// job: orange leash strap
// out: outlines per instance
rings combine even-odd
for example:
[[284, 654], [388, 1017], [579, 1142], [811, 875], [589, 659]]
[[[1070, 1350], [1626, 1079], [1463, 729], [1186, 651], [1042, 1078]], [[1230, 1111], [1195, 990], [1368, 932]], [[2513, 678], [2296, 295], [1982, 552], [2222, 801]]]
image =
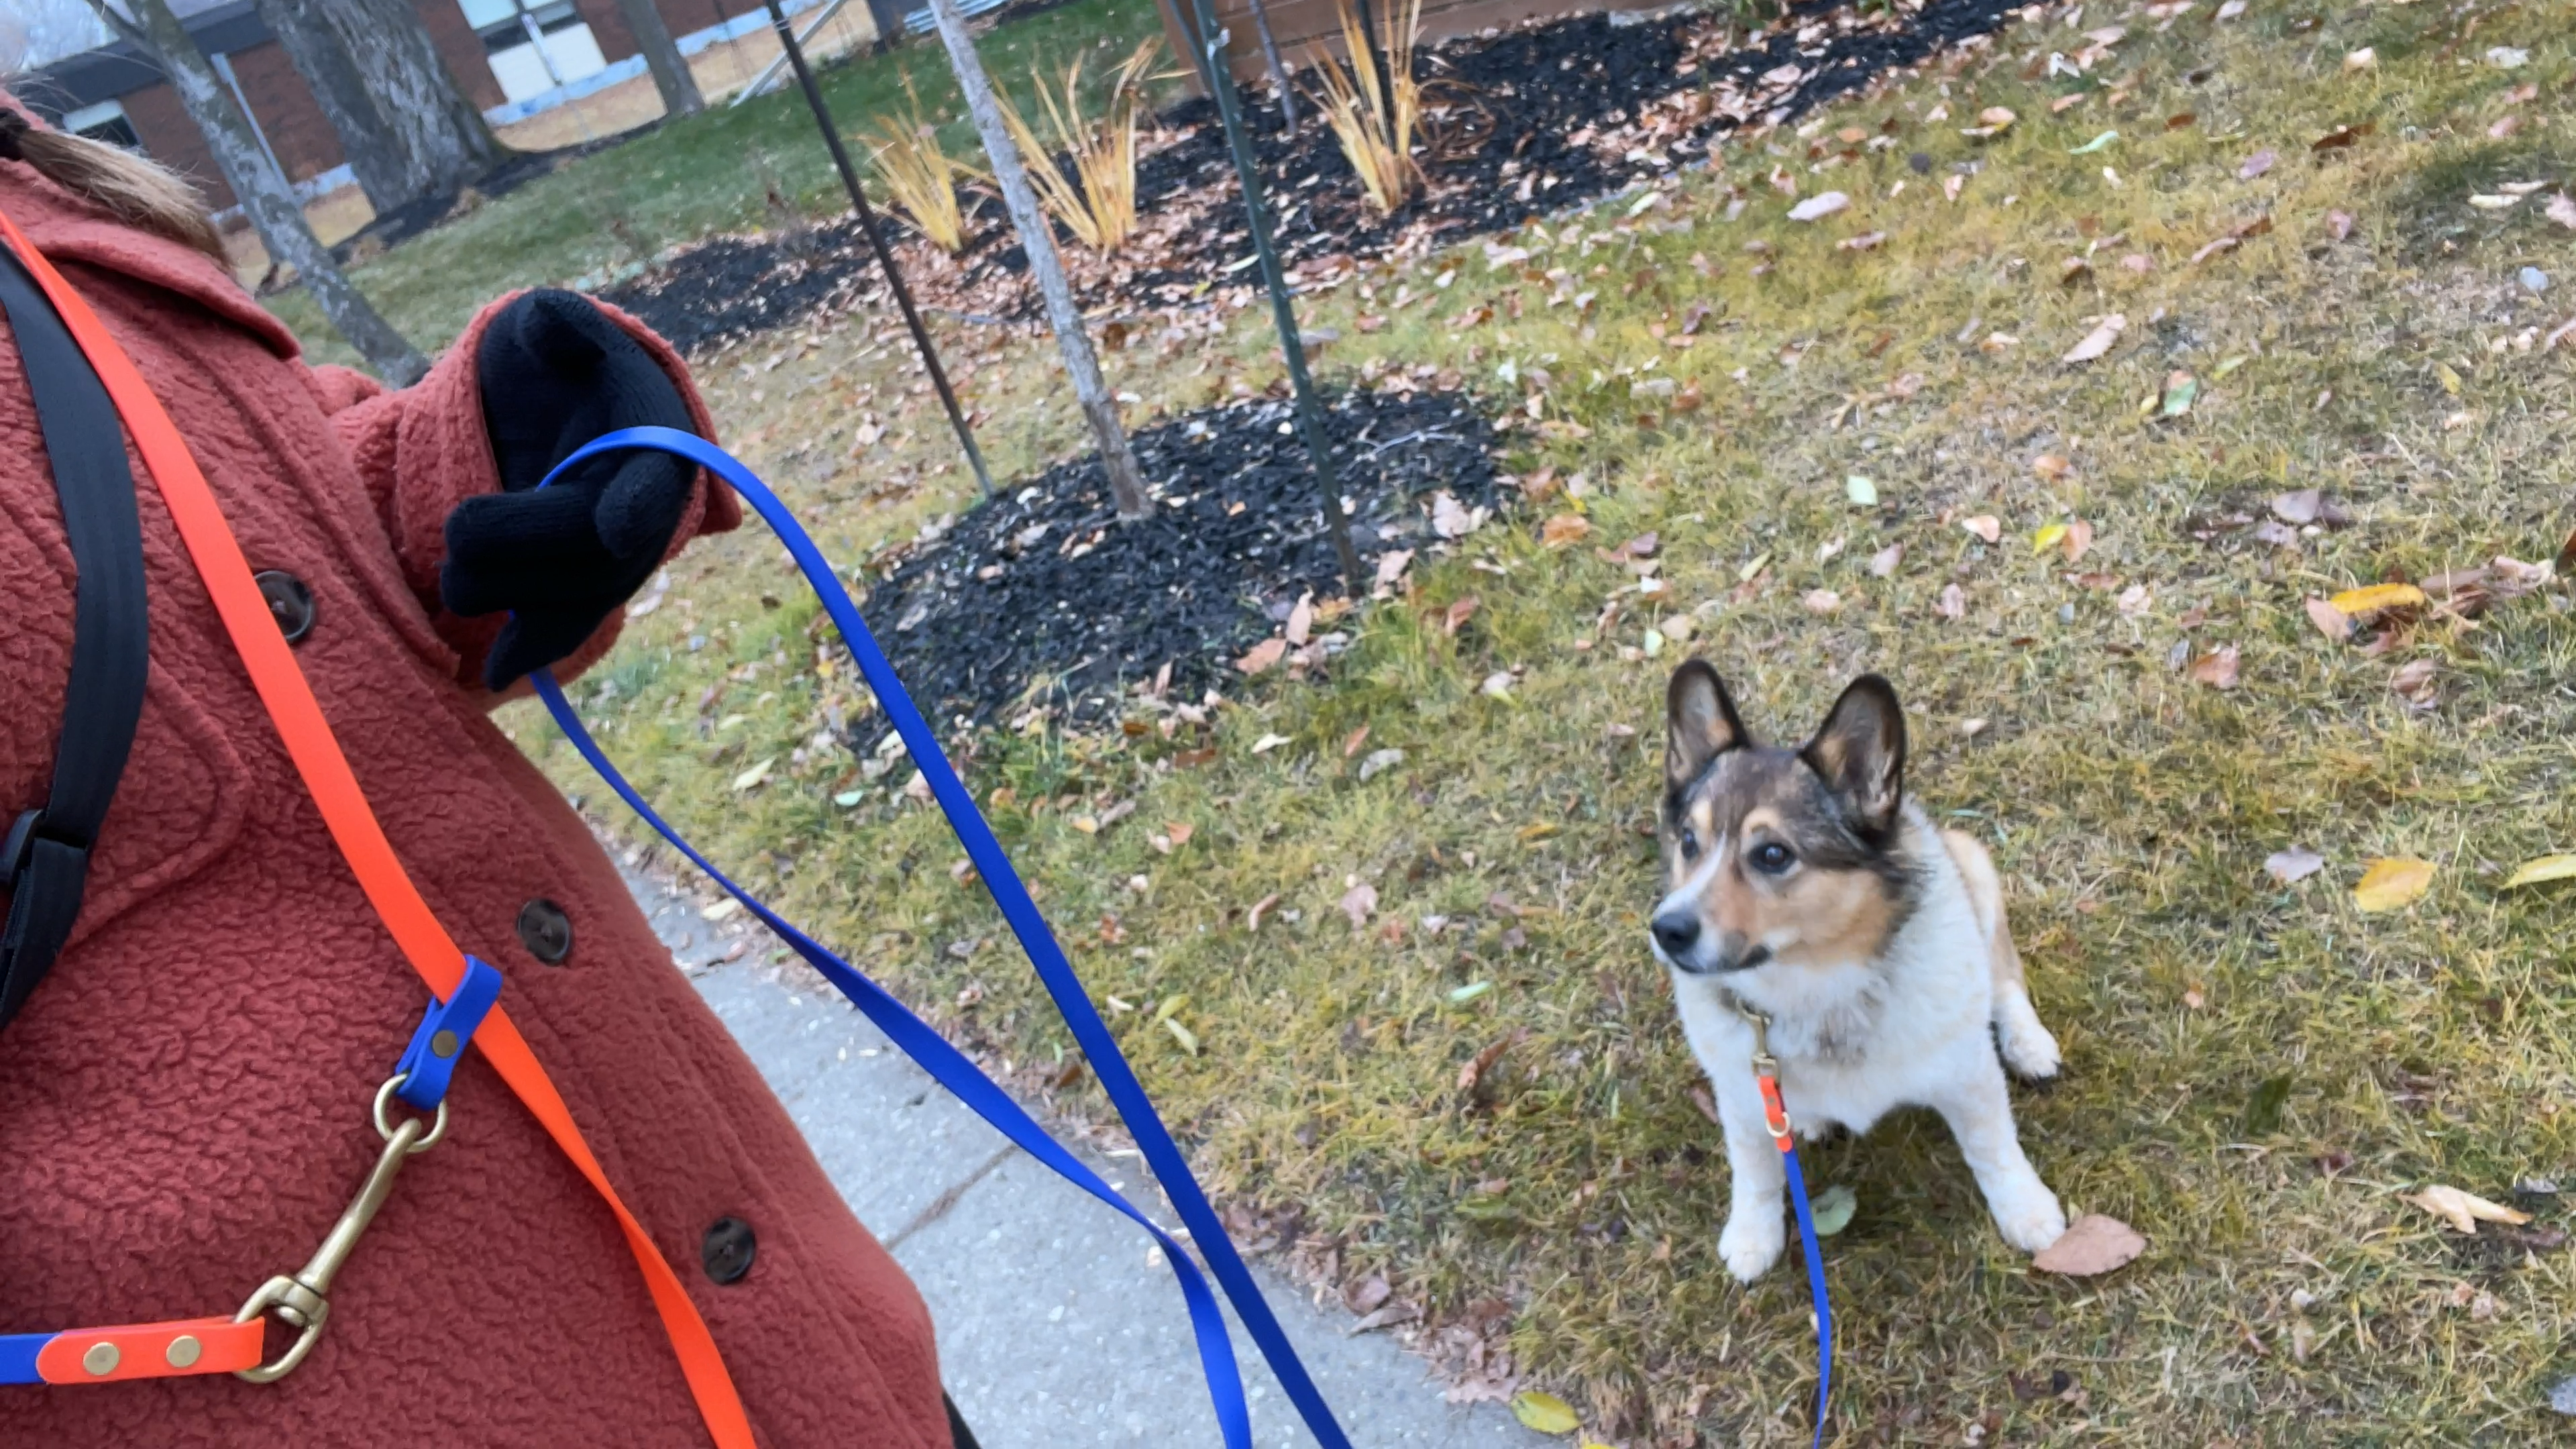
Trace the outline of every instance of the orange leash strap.
[[[211, 489], [151, 388], [84, 301], [3, 212], [0, 231], [41, 285], [102, 380], [160, 493], [271, 718], [337, 844], [371, 903], [420, 977], [442, 1000], [452, 994], [465, 973], [465, 957], [415, 888], [378, 823], [263, 596]], [[745, 1411], [708, 1328], [674, 1272], [610, 1183], [553, 1083], [509, 1017], [496, 1005], [474, 1038], [475, 1045], [613, 1212], [641, 1269], [699, 1410], [719, 1449], [756, 1449]]]

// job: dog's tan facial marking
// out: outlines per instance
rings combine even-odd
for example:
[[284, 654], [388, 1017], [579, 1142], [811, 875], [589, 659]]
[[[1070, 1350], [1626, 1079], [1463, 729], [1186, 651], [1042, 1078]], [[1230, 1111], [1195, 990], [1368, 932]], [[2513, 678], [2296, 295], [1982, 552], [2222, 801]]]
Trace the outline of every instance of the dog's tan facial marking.
[[1765, 964], [1820, 967], [1870, 960], [1879, 954], [1913, 907], [1914, 881], [1896, 827], [1903, 748], [1902, 722], [1884, 682], [1868, 677], [1846, 692], [1823, 732], [1802, 751], [1751, 746], [1713, 673], [1686, 665], [1674, 680], [1665, 818], [1669, 891], [1654, 913], [1653, 933], [1660, 955], [1683, 971], [1746, 971]]

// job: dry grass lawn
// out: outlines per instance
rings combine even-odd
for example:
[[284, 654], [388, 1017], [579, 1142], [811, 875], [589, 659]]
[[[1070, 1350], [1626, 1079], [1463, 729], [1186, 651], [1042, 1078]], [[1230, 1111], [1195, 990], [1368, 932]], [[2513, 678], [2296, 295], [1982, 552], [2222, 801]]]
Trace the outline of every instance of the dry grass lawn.
[[[2031, 1156], [2072, 1206], [2136, 1224], [2149, 1253], [2102, 1280], [2038, 1276], [1996, 1237], [1953, 1144], [1927, 1114], [1809, 1152], [1810, 1180], [1853, 1188], [1859, 1214], [1827, 1250], [1842, 1334], [1835, 1443], [2500, 1444], [2553, 1440], [2576, 1263], [2548, 1234], [2461, 1236], [2398, 1196], [2438, 1182], [2512, 1202], [2517, 1178], [2576, 1176], [2575, 896], [2500, 886], [2516, 862], [2576, 845], [2576, 631], [2566, 590], [2489, 561], [2549, 562], [2569, 533], [2576, 343], [2544, 344], [2576, 311], [2576, 230], [2543, 214], [2576, 173], [2568, 4], [2254, 4], [2238, 19], [2198, 6], [2088, 5], [2008, 29], [1993, 49], [1756, 140], [1662, 194], [1469, 247], [1306, 304], [1333, 382], [1383, 385], [1452, 369], [1517, 426], [1510, 466], [1550, 495], [1416, 567], [1408, 596], [1363, 611], [1328, 679], [1244, 682], [1204, 730], [1138, 702], [1135, 731], [1082, 738], [1046, 726], [973, 741], [967, 770], [1153, 1090], [1222, 1198], [1294, 1216], [1293, 1257], [1332, 1286], [1382, 1272], [1425, 1317], [1403, 1330], [1457, 1362], [1473, 1304], [1505, 1301], [1510, 1373], [1565, 1394], [1610, 1444], [1804, 1443], [1813, 1367], [1795, 1264], [1745, 1291], [1716, 1262], [1724, 1163], [1644, 936], [1663, 674], [1687, 651], [1717, 660], [1760, 731], [1803, 732], [1855, 671], [1889, 673], [1911, 708], [1919, 795], [1996, 851], [2040, 1008], [2069, 1050], [2064, 1082], [2018, 1101]], [[698, 549], [584, 690], [610, 747], [694, 837], [875, 974], [1032, 1080], [1053, 1073], [1067, 1042], [939, 820], [815, 733], [868, 708], [771, 544], [745, 536]], [[969, 499], [893, 333], [845, 322], [738, 348], [703, 373], [734, 440], [854, 561]], [[1257, 312], [1143, 336], [1113, 362], [1141, 417], [1272, 380]], [[991, 331], [963, 368], [1001, 465], [1021, 472], [1077, 441], [1042, 343]], [[2305, 603], [2358, 585], [2481, 566], [2488, 596], [2330, 642]], [[2430, 890], [2402, 910], [2363, 913], [2351, 888], [2377, 857], [2430, 861]], [[571, 790], [604, 799], [536, 717], [513, 723]], [[2306, 488], [2347, 526], [2266, 526], [2274, 496]], [[1655, 532], [1655, 586], [1600, 548]], [[2060, 361], [2108, 313], [2127, 326], [2099, 361]], [[1852, 205], [1801, 225], [1775, 180]], [[2081, 74], [2048, 73], [2104, 25], [2126, 28]], [[2285, 887], [2263, 862], [2298, 845], [2326, 865]], [[1404, 762], [1362, 783], [1351, 743], [1360, 733]], [[1571, 513], [1590, 537], [1550, 549], [1541, 521]], [[2568, 1222], [2561, 1198], [2523, 1197], [2541, 1231]], [[1135, 812], [1094, 835], [1074, 822], [1130, 799]], [[1961, 134], [1997, 105], [2018, 117], [1991, 138]], [[1363, 928], [1340, 907], [1358, 883], [1377, 893]], [[1066, 1111], [1098, 1109], [1087, 1080], [1055, 1094]], [[757, 791], [730, 785], [761, 758], [781, 763]], [[1460, 1068], [1508, 1038], [1473, 1092]]]

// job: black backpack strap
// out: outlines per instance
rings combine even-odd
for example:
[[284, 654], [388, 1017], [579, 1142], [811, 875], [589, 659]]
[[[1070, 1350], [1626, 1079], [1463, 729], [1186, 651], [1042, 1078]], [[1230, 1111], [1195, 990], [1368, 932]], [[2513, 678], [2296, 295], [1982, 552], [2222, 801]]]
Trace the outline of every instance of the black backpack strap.
[[11, 892], [5, 928], [0, 928], [0, 1028], [13, 1018], [66, 943], [81, 906], [89, 858], [128, 757], [143, 701], [148, 663], [148, 627], [144, 566], [135, 490], [118, 415], [96, 373], [47, 299], [7, 246], [0, 245], [0, 302], [15, 338], [47, 453], [77, 574], [73, 648], [51, 789], [45, 804], [19, 814], [0, 847], [0, 880]]

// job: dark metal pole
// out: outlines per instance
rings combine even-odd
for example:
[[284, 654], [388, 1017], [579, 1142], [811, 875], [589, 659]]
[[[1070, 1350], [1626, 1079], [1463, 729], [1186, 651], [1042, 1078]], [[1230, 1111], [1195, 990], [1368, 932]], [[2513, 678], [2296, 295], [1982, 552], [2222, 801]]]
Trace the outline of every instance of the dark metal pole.
[[994, 489], [987, 466], [893, 256], [879, 232], [876, 219], [823, 96], [779, 0], [765, 0], [772, 24], [821, 132], [870, 246], [888, 282], [927, 372], [985, 497], [993, 497]]
[[1344, 577], [1345, 590], [1356, 599], [1366, 577], [1350, 536], [1349, 521], [1342, 507], [1322, 414], [1305, 361], [1303, 347], [1283, 269], [1274, 245], [1255, 157], [1240, 112], [1239, 98], [1208, 0], [1192, 0], [1223, 129], [1228, 137], [1243, 196], [1249, 231], [1272, 308], [1294, 394], [1301, 431], [1322, 498], [1324, 514]]
[[1388, 143], [1391, 149], [1395, 139], [1391, 131], [1395, 102], [1390, 80], [1390, 70], [1381, 48], [1371, 0], [1354, 0], [1357, 16], [1361, 24], [1368, 61], [1376, 78], [1384, 118], [1389, 121]]

